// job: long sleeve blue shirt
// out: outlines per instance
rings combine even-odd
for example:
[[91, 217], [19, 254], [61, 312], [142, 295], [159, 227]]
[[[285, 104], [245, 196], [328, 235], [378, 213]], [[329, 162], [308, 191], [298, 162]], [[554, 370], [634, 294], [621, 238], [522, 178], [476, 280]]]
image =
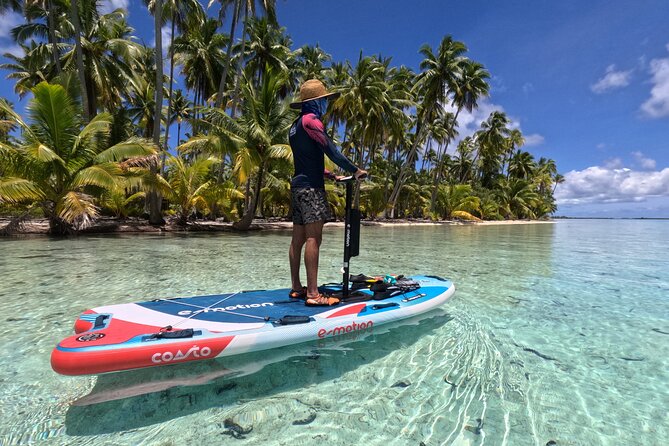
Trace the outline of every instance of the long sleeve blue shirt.
[[324, 126], [317, 114], [303, 108], [302, 114], [297, 118], [291, 127], [289, 135], [289, 141], [293, 154], [295, 173], [290, 185], [293, 189], [306, 188], [324, 188], [324, 154], [328, 156], [334, 163], [347, 172], [354, 173], [358, 168], [340, 152], [325, 131]]

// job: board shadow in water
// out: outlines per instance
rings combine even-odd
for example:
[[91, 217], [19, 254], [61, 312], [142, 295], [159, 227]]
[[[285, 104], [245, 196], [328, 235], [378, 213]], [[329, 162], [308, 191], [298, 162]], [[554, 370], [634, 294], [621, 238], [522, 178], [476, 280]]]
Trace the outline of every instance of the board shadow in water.
[[354, 333], [286, 347], [213, 360], [100, 375], [91, 393], [72, 403], [67, 412], [65, 422], [67, 435], [95, 435], [129, 430], [167, 421], [215, 407], [229, 406], [240, 400], [250, 400], [300, 388], [336, 378], [363, 365], [381, 358], [395, 350], [408, 347], [453, 318], [441, 308], [428, 313], [375, 328], [371, 331]]

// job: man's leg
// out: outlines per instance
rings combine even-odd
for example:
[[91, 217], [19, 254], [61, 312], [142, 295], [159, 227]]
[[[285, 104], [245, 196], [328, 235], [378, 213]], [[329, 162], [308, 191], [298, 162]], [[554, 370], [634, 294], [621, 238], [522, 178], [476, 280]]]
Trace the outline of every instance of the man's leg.
[[304, 226], [305, 230], [306, 243], [305, 256], [304, 256], [307, 275], [307, 297], [315, 297], [319, 295], [318, 288], [318, 277], [319, 249], [322, 239], [322, 232], [324, 221], [320, 219], [320, 221], [309, 223]]
[[306, 241], [305, 232], [305, 225], [293, 224], [292, 238], [289, 250], [289, 259], [291, 275], [292, 290], [297, 291], [303, 290], [300, 278], [300, 269], [302, 248]]

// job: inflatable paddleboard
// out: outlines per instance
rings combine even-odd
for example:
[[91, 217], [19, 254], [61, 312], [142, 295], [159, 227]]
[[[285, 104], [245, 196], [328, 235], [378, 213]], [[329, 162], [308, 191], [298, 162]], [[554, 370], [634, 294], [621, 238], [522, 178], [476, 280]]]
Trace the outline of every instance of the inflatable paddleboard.
[[301, 300], [288, 298], [289, 290], [249, 291], [227, 294], [184, 298], [158, 299], [152, 301], [97, 307], [82, 314], [75, 323], [75, 335], [60, 342], [52, 352], [51, 365], [56, 372], [67, 375], [96, 374], [155, 366], [160, 366], [234, 355], [370, 330], [380, 325], [422, 314], [444, 303], [453, 295], [455, 288], [451, 281], [435, 276], [415, 276], [411, 278], [400, 276], [349, 276], [349, 261], [359, 254], [360, 228], [360, 211], [353, 207], [353, 177], [344, 177], [337, 181], [346, 185], [343, 274], [341, 283], [319, 287], [321, 293], [338, 297], [341, 303], [327, 307], [309, 307]]
[[[308, 307], [302, 300], [289, 298], [287, 289], [242, 292], [229, 294], [155, 300], [144, 302], [102, 306], [84, 312], [75, 323], [75, 335], [65, 339], [56, 346], [51, 355], [51, 365], [56, 372], [66, 375], [95, 374], [208, 359], [268, 349], [355, 332], [371, 330], [380, 325], [421, 314], [443, 304], [453, 295], [455, 288], [451, 281], [434, 276], [414, 276], [403, 281], [414, 285], [406, 288], [391, 286], [386, 292], [373, 291], [368, 287], [352, 292], [344, 302], [330, 307]], [[334, 294], [342, 292], [341, 284], [321, 287], [322, 292]]]

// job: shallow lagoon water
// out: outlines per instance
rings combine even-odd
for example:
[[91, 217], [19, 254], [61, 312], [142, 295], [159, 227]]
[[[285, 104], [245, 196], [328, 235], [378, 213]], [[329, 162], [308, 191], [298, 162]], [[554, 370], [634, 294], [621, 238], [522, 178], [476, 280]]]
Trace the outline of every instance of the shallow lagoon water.
[[[451, 278], [458, 288], [454, 298], [441, 309], [406, 323], [332, 341], [311, 343], [231, 358], [91, 377], [62, 377], [50, 371], [49, 354], [56, 342], [72, 333], [72, 323], [82, 310], [104, 304], [252, 289], [288, 286], [287, 249], [290, 233], [89, 236], [69, 239], [30, 238], [0, 240], [0, 355], [0, 445], [29, 444], [131, 444], [154, 445], [199, 444], [296, 444], [619, 445], [664, 445], [669, 432], [669, 221], [570, 221], [555, 224], [491, 226], [363, 227], [361, 256], [352, 260], [352, 273], [428, 273]], [[321, 255], [321, 282], [340, 280], [342, 234], [340, 228], [327, 228]]]

